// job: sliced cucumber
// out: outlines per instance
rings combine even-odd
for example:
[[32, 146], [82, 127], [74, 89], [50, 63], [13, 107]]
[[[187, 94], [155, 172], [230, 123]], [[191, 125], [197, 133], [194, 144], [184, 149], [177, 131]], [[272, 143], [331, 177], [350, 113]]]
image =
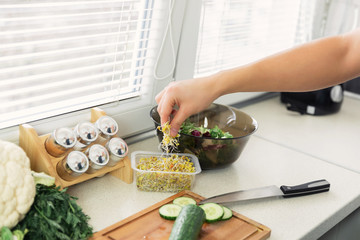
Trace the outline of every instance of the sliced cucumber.
[[179, 198], [175, 198], [173, 201], [173, 205], [174, 204], [178, 205], [182, 207], [186, 205], [191, 204], [195, 205], [197, 204], [195, 200], [189, 197], [177, 197]]
[[159, 213], [162, 218], [169, 220], [175, 220], [179, 214], [182, 208], [181, 206], [174, 204], [165, 204], [159, 208]]
[[206, 222], [215, 222], [221, 220], [224, 214], [224, 210], [222, 206], [218, 204], [214, 203], [206, 203], [202, 205], [199, 206], [205, 211], [206, 217]]
[[231, 218], [233, 214], [232, 215], [232, 211], [228, 208], [224, 206], [222, 206], [224, 211], [224, 214], [221, 220], [227, 220]]

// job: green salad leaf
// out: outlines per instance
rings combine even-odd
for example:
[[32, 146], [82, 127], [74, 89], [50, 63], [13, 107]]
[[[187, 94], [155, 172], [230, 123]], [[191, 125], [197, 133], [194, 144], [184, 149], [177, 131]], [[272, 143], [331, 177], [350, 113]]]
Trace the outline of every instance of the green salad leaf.
[[191, 132], [195, 129], [197, 128], [194, 124], [187, 120], [181, 125], [180, 131], [180, 135], [181, 133], [191, 135]]
[[196, 136], [216, 138], [233, 138], [233, 135], [228, 132], [225, 132], [222, 130], [216, 125], [212, 128], [206, 128], [202, 125], [198, 127], [188, 119], [182, 124], [182, 125], [180, 129], [180, 134], [184, 134]]

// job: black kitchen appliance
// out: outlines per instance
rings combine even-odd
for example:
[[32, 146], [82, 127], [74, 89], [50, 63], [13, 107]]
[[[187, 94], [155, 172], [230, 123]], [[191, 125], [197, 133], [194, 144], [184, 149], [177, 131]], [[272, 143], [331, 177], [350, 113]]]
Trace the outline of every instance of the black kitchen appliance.
[[299, 112], [300, 114], [319, 115], [326, 115], [335, 113], [339, 111], [341, 107], [343, 100], [344, 92], [344, 88], [342, 84], [320, 90], [307, 92], [281, 92], [281, 102], [286, 104], [288, 110], [293, 111]]

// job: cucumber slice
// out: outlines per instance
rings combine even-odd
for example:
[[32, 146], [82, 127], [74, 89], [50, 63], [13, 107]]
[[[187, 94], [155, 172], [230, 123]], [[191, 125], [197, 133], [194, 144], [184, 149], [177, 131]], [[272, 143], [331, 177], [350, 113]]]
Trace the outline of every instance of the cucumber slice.
[[165, 204], [159, 208], [159, 213], [162, 218], [169, 220], [175, 220], [179, 214], [182, 208], [181, 206], [174, 204]]
[[232, 211], [228, 208], [224, 206], [222, 206], [224, 211], [224, 214], [221, 220], [227, 220], [231, 218], [233, 214], [232, 215]]
[[201, 208], [205, 211], [206, 217], [206, 222], [215, 222], [221, 220], [224, 214], [224, 210], [222, 206], [218, 204], [214, 203], [205, 203], [204, 205], [200, 205]]
[[195, 200], [189, 197], [177, 197], [179, 198], [175, 198], [173, 201], [173, 205], [174, 204], [178, 205], [182, 207], [186, 205], [191, 204], [195, 205], [197, 204]]

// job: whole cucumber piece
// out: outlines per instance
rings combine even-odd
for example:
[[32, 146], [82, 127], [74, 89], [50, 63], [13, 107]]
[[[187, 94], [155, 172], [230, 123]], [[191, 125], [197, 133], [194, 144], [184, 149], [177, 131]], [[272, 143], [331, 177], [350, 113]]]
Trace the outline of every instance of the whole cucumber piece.
[[205, 213], [203, 209], [196, 205], [190, 204], [182, 207], [181, 211], [175, 221], [170, 235], [169, 240], [197, 240], [202, 226], [205, 220]]

